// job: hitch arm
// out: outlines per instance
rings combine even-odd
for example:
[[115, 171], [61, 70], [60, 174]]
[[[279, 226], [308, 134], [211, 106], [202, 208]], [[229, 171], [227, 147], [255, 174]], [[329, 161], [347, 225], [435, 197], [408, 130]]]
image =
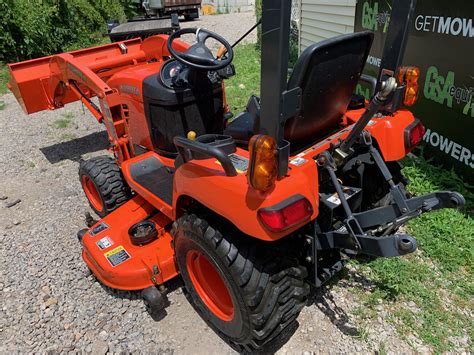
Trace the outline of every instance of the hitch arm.
[[457, 208], [462, 206], [465, 204], [465, 200], [463, 196], [456, 192], [444, 191], [446, 192], [436, 192], [421, 196], [405, 200], [408, 210], [404, 214], [400, 214], [399, 210], [396, 204], [394, 204], [359, 213], [355, 213], [354, 216], [364, 230], [373, 227], [381, 225], [386, 225], [390, 223], [397, 223], [398, 220], [400, 224], [414, 218], [423, 213], [445, 208]]

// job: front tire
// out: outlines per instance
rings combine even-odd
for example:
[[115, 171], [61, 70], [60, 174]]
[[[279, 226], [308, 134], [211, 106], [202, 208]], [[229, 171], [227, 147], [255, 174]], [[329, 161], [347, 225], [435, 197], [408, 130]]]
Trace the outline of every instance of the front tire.
[[80, 162], [79, 173], [80, 182], [90, 205], [97, 215], [102, 218], [117, 208], [130, 199], [131, 195], [130, 189], [124, 180], [119, 167], [111, 157], [105, 156], [99, 156]]
[[223, 235], [204, 220], [192, 215], [185, 215], [177, 220], [173, 225], [175, 256], [191, 302], [200, 315], [214, 331], [237, 351], [250, 351], [261, 350], [271, 344], [284, 330], [297, 327], [296, 319], [304, 305], [310, 288], [304, 281], [307, 275], [306, 269], [298, 263], [297, 259], [290, 256], [287, 248], [280, 251], [271, 243], [264, 243], [257, 240], [250, 240], [242, 235], [235, 237]]

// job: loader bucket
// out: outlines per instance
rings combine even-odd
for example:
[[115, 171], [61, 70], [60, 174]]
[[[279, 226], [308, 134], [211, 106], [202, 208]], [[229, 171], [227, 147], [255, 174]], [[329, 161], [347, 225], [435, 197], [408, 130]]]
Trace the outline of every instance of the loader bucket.
[[11, 79], [8, 86], [25, 112], [28, 114], [48, 109], [53, 109], [54, 107], [48, 95], [49, 89], [49, 79], [50, 75], [49, 62], [51, 57], [44, 57], [8, 65]]

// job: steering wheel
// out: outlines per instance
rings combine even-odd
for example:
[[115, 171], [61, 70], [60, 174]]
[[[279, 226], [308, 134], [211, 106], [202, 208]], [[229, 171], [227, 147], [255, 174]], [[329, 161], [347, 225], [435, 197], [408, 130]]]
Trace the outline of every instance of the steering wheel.
[[[183, 28], [170, 35], [167, 42], [167, 47], [171, 55], [178, 61], [194, 69], [209, 71], [216, 71], [225, 68], [232, 62], [234, 53], [231, 45], [221, 36], [213, 32], [199, 28]], [[173, 47], [173, 41], [185, 34], [196, 34], [196, 43], [191, 46], [184, 52], [178, 52]], [[210, 49], [206, 45], [205, 43], [208, 38], [213, 38], [225, 47], [227, 54], [225, 57], [215, 58]]]

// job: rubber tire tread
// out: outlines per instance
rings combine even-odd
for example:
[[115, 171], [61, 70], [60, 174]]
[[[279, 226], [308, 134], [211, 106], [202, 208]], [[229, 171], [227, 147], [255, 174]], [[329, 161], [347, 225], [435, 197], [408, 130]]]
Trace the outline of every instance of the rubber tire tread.
[[82, 181], [82, 175], [88, 175], [95, 185], [99, 193], [104, 207], [102, 211], [99, 211], [90, 204], [92, 208], [98, 216], [102, 218], [116, 209], [126, 202], [131, 198], [131, 191], [129, 187], [126, 183], [119, 167], [113, 158], [108, 156], [99, 156], [86, 160], [80, 161], [79, 174], [80, 181]]
[[296, 319], [305, 304], [310, 290], [309, 286], [305, 281], [307, 274], [306, 268], [300, 265], [297, 258], [288, 257], [288, 249], [276, 250], [271, 243], [265, 243], [242, 236], [238, 238], [222, 234], [211, 226], [203, 219], [192, 214], [183, 216], [174, 222], [172, 229], [173, 237], [181, 229], [194, 233], [205, 240], [208, 247], [214, 249], [231, 273], [233, 280], [239, 287], [247, 309], [249, 321], [247, 335], [244, 339], [231, 339], [217, 329], [208, 320], [204, 319], [226, 342], [239, 352], [250, 352], [261, 351], [267, 345], [277, 338], [286, 328], [297, 327]]

